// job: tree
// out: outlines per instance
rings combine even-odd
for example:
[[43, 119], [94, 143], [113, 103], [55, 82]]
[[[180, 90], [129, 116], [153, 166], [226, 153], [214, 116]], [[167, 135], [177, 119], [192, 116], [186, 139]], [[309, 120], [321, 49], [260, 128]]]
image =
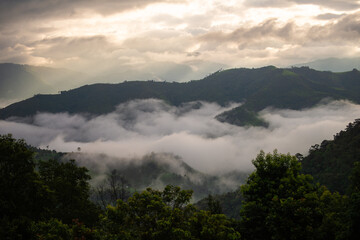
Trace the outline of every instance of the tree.
[[222, 208], [219, 200], [214, 199], [214, 198], [210, 193], [206, 199], [207, 201], [207, 206], [209, 211], [213, 214], [222, 214]]
[[196, 212], [190, 220], [191, 231], [193, 239], [198, 239], [215, 240], [219, 239], [223, 240], [224, 239], [231, 240], [240, 239], [240, 233], [236, 231], [235, 221], [227, 218], [224, 214], [213, 214], [209, 211], [205, 211], [201, 210], [201, 211]]
[[354, 166], [350, 179], [351, 183], [349, 192], [350, 198], [349, 209], [348, 207], [350, 221], [349, 226], [350, 224], [350, 234], [349, 239], [356, 239], [359, 237], [360, 233], [360, 162], [356, 162], [355, 164], [354, 162]]
[[187, 215], [193, 213], [194, 209], [192, 205], [187, 205], [191, 198], [192, 191], [182, 190], [178, 187], [168, 186], [162, 191], [154, 190], [149, 188], [141, 193], [136, 193], [126, 201], [118, 200], [116, 207], [109, 206], [103, 221], [105, 230], [108, 234], [108, 238], [114, 237], [118, 237], [122, 239], [189, 239], [190, 233], [186, 227], [186, 223]]
[[109, 204], [115, 206], [118, 199], [120, 199], [124, 201], [127, 200], [130, 195], [129, 186], [129, 185], [126, 179], [115, 169], [110, 172], [112, 173], [107, 175], [106, 179], [96, 187], [94, 189], [95, 196], [94, 197], [94, 201], [102, 207], [100, 208], [106, 209], [106, 208]]
[[318, 185], [313, 184], [311, 175], [300, 174], [301, 165], [294, 156], [278, 154], [276, 150], [271, 154], [265, 154], [262, 150], [253, 163], [256, 169], [249, 177], [246, 184], [242, 186], [242, 190], [245, 200], [241, 212], [242, 236], [247, 239], [316, 239], [318, 235], [318, 230], [322, 221], [322, 216], [319, 198], [321, 194]]
[[61, 162], [53, 159], [46, 161], [40, 161], [39, 166], [40, 179], [47, 185], [52, 192], [52, 206], [50, 214], [49, 212], [50, 217], [57, 218], [67, 224], [71, 224], [73, 219], [77, 219], [89, 225], [93, 225], [97, 221], [99, 212], [96, 206], [89, 200], [90, 188], [88, 181], [91, 178], [86, 168], [77, 166], [74, 160], [71, 160], [67, 162]]
[[141, 193], [136, 193], [125, 202], [119, 199], [116, 206], [109, 206], [101, 222], [104, 239], [190, 239], [194, 240], [199, 239], [237, 239], [240, 235], [232, 226], [233, 222], [221, 214], [212, 214], [208, 211], [202, 211], [198, 212], [189, 202], [192, 194], [192, 190], [182, 190], [178, 187], [168, 185], [163, 191], [154, 190], [149, 188]]
[[0, 136], [0, 234], [5, 239], [16, 239], [21, 236], [25, 238], [29, 237], [30, 233], [30, 221], [41, 219], [47, 208], [49, 190], [40, 180], [39, 176], [34, 170], [35, 166], [33, 158], [33, 152], [29, 150], [27, 146], [23, 140], [15, 140], [10, 134]]

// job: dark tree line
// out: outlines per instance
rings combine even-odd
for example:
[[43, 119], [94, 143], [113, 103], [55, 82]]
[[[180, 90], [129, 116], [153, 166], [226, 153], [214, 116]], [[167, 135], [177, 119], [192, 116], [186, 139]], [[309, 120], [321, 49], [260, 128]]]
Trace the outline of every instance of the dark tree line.
[[74, 160], [63, 162], [56, 160], [41, 161], [35, 164], [32, 151], [28, 148], [23, 140], [14, 140], [11, 135], [0, 136], [0, 231], [1, 239], [152, 239], [246, 239], [277, 239], [337, 239], [358, 239], [360, 226], [360, 162], [355, 163], [351, 175], [348, 195], [342, 195], [337, 192], [332, 192], [314, 181], [311, 175], [303, 174], [301, 170], [301, 163], [296, 156], [280, 154], [275, 151], [271, 154], [260, 153], [253, 161], [255, 169], [241, 189], [243, 200], [240, 212], [241, 220], [235, 220], [221, 214], [222, 208], [217, 200], [211, 195], [207, 199], [208, 210], [200, 210], [190, 203], [193, 190], [184, 190], [174, 186], [167, 186], [162, 191], [149, 188], [144, 191], [131, 194], [127, 189], [127, 181], [116, 171], [112, 171], [101, 185], [96, 189], [98, 197], [96, 203], [90, 201], [90, 175], [86, 168], [77, 166]]

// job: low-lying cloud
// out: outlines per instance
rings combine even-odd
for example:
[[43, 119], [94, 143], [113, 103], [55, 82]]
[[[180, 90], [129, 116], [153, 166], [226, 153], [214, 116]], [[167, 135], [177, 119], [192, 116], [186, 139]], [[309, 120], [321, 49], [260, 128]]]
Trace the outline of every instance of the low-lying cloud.
[[251, 160], [255, 158], [259, 151], [271, 152], [275, 149], [283, 153], [298, 153], [306, 154], [310, 146], [320, 142], [325, 139], [332, 139], [333, 135], [345, 128], [347, 124], [360, 116], [360, 106], [346, 101], [335, 101], [300, 111], [269, 109], [263, 110], [261, 114], [269, 123], [269, 128], [251, 127], [241, 127], [219, 122], [214, 119], [216, 115], [236, 105], [224, 107], [212, 103], [200, 102], [189, 103], [179, 107], [170, 106], [160, 100], [150, 99], [148, 100], [136, 100], [119, 105], [115, 111], [109, 114], [93, 117], [76, 114], [60, 113], [56, 114], [44, 113], [39, 113], [31, 119], [14, 119], [6, 121], [0, 121], [0, 134], [12, 133], [16, 138], [24, 138], [28, 143], [38, 147], [54, 149], [58, 151], [76, 152], [79, 146], [82, 152], [100, 154], [104, 153], [117, 159], [124, 159], [139, 158], [152, 152], [159, 153], [171, 153], [177, 156], [192, 167], [206, 173], [221, 173], [234, 170], [247, 171], [252, 169]]

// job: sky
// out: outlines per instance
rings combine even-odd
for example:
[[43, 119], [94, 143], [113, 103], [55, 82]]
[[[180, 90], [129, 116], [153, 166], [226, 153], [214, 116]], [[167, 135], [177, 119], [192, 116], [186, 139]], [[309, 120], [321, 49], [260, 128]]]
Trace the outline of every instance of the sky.
[[347, 58], [360, 57], [360, 1], [354, 0], [179, 0], [57, 0], [1, 0], [0, 5], [0, 62], [8, 62], [71, 69], [100, 77], [105, 81], [113, 78], [121, 80], [145, 79], [180, 81], [199, 79], [221, 68], [244, 67], [258, 67], [267, 65], [284, 66], [330, 57]]

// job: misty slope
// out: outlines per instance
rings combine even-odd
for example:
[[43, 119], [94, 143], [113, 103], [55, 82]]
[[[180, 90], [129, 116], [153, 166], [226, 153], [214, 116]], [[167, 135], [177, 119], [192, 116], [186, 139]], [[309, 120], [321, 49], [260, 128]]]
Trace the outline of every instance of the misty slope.
[[125, 159], [110, 157], [104, 154], [90, 154], [77, 152], [79, 153], [70, 153], [61, 156], [65, 159], [75, 159], [77, 163], [88, 168], [91, 172], [93, 180], [93, 186], [99, 184], [103, 178], [113, 170], [117, 170], [120, 175], [124, 177], [134, 191], [141, 191], [149, 187], [156, 189], [160, 189], [170, 184], [175, 186], [179, 186], [183, 189], [192, 189], [194, 192], [193, 196], [195, 200], [203, 198], [210, 194], [219, 194], [231, 191], [244, 182], [248, 173], [235, 171], [227, 174], [211, 175], [200, 172], [189, 166], [178, 157], [171, 154], [159, 153], [153, 153], [146, 155], [141, 158]]
[[293, 65], [293, 66], [298, 67], [307, 66], [314, 69], [322, 71], [323, 71], [344, 72], [349, 71], [355, 68], [360, 70], [360, 58], [341, 58], [343, 59], [335, 58], [329, 58], [325, 59], [321, 59], [310, 62], [298, 64]]
[[[237, 190], [229, 192], [222, 194], [212, 196], [213, 199], [219, 203], [221, 207], [222, 213], [231, 218], [238, 219], [240, 219], [240, 211], [242, 204], [242, 202], [244, 199], [241, 192], [240, 187]], [[203, 210], [209, 210], [209, 200], [207, 196], [206, 198], [202, 199], [195, 204], [197, 207]], [[239, 186], [241, 185], [240, 183]]]
[[69, 91], [64, 91], [60, 94], [48, 95], [38, 95], [31, 98], [11, 105], [0, 110], [0, 118], [5, 119], [12, 116], [31, 116], [38, 112], [47, 112], [56, 113], [60, 112], [79, 113], [102, 114], [112, 112], [118, 104], [135, 99], [145, 99], [152, 98], [161, 99], [170, 104], [179, 105], [186, 102], [202, 100], [202, 101], [215, 102], [222, 105], [232, 102], [245, 102], [242, 106], [219, 115], [218, 120], [238, 125], [267, 125], [257, 117], [257, 112], [269, 107], [284, 109], [300, 109], [314, 106], [324, 98], [345, 99], [360, 103], [360, 72], [356, 70], [349, 72], [341, 73], [321, 72], [304, 67], [300, 68], [282, 69], [270, 66], [256, 69], [231, 69], [217, 72], [198, 81], [191, 81], [186, 83], [145, 81], [126, 82], [118, 84], [100, 84], [88, 85]]
[[325, 140], [320, 144], [317, 144], [311, 147], [309, 151], [309, 155], [302, 160], [302, 165], [304, 173], [311, 174], [314, 178], [314, 179], [327, 187], [332, 191], [337, 191], [343, 194], [347, 191], [350, 183], [349, 179], [354, 163], [360, 161], [360, 119], [358, 119], [353, 123], [348, 124], [345, 131], [341, 131], [334, 136], [334, 140], [329, 141]]
[[59, 161], [75, 159], [76, 163], [89, 169], [92, 176], [92, 187], [97, 187], [102, 181], [112, 170], [116, 170], [127, 182], [133, 191], [142, 191], [149, 187], [156, 189], [161, 189], [168, 185], [180, 186], [183, 189], [191, 189], [194, 191], [193, 200], [196, 201], [205, 197], [209, 194], [223, 194], [229, 196], [227, 192], [232, 191], [238, 186], [244, 183], [249, 173], [236, 171], [223, 174], [212, 175], [203, 173], [194, 169], [184, 162], [178, 157], [171, 154], [159, 153], [153, 153], [146, 155], [141, 158], [128, 159], [124, 159], [108, 156], [104, 154], [90, 154], [79, 152], [66, 153], [37, 148], [29, 146], [30, 150], [35, 152], [34, 157], [36, 162], [41, 161], [47, 161], [52, 158]]
[[30, 72], [26, 66], [14, 64], [7, 63], [5, 64], [0, 64], [0, 93], [1, 99], [9, 99], [20, 98], [25, 97], [23, 98], [29, 97], [36, 93], [44, 92], [45, 90], [51, 88], [40, 80], [37, 76]]
[[40, 93], [54, 93], [65, 88], [71, 88], [80, 86], [80, 83], [85, 79], [85, 75], [65, 69], [59, 69], [26, 65], [22, 65], [9, 63], [0, 64], [0, 99], [24, 99]]

